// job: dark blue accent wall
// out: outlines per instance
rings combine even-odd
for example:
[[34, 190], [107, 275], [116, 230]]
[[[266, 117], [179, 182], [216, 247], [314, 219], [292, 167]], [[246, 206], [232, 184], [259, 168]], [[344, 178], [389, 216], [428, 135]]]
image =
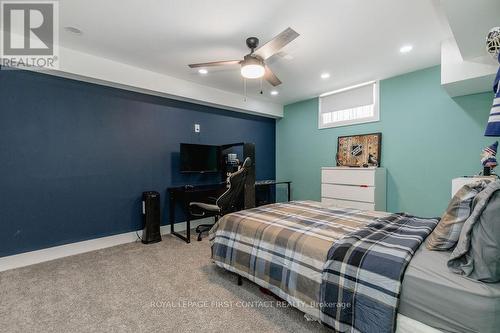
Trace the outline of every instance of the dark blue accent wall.
[[[215, 181], [213, 175], [180, 175], [179, 170], [179, 143], [224, 144], [238, 142], [253, 142], [256, 146], [256, 179], [275, 179], [275, 120], [111, 88], [27, 71], [0, 70], [0, 257], [80, 241], [137, 230], [142, 227], [140, 198], [143, 191], [156, 190], [162, 194], [162, 224], [167, 224], [166, 188], [173, 185], [208, 183]], [[193, 133], [193, 123], [201, 123], [201, 134]]]

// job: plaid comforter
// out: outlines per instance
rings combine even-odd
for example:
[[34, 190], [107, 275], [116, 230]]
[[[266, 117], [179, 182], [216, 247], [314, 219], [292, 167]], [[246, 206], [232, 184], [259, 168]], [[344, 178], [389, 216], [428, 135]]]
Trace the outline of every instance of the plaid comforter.
[[288, 203], [278, 203], [233, 213], [222, 217], [211, 230], [209, 238], [212, 246], [212, 259], [217, 265], [242, 276], [271, 291], [302, 311], [319, 319], [325, 324], [341, 332], [390, 332], [394, 330], [399, 294], [404, 271], [414, 252], [437, 223], [437, 219], [420, 219], [399, 214], [351, 209], [323, 208], [320, 202], [297, 201]]
[[322, 281], [322, 274], [329, 250], [332, 244], [346, 235], [361, 229], [378, 218], [390, 215], [382, 212], [372, 212], [349, 209], [324, 209], [319, 202], [300, 202], [280, 203], [255, 208], [234, 213], [222, 217], [211, 230], [209, 238], [212, 246], [212, 258], [217, 265], [242, 276], [271, 291], [302, 311], [319, 319], [320, 288]]
[[[401, 214], [394, 214], [385, 218], [381, 218], [362, 229], [353, 233], [334, 243], [328, 253], [328, 258], [323, 271], [323, 281], [321, 287], [321, 313], [320, 318], [322, 322], [340, 332], [394, 332], [401, 285], [405, 269], [419, 246], [438, 223], [438, 219], [426, 219], [408, 216]], [[340, 304], [348, 306], [338, 306]]]

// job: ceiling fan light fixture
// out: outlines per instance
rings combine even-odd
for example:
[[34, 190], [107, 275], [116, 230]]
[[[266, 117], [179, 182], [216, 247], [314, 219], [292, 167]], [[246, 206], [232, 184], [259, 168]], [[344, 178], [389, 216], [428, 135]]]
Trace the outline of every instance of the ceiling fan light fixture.
[[261, 65], [246, 65], [241, 67], [241, 75], [246, 78], [249, 79], [256, 79], [261, 77], [264, 75], [265, 71], [264, 67]]
[[251, 79], [255, 79], [263, 77], [265, 73], [265, 68], [262, 60], [257, 57], [250, 55], [246, 55], [248, 56], [245, 56], [244, 60], [241, 65], [241, 74], [244, 78]]
[[[246, 39], [247, 46], [250, 50], [250, 53], [245, 56], [243, 60], [236, 60], [214, 61], [210, 62], [189, 64], [188, 67], [192, 69], [197, 68], [240, 65], [240, 74], [246, 79], [261, 79], [261, 94], [263, 93], [262, 82], [266, 81], [275, 88], [282, 83], [278, 77], [273, 72], [265, 63], [265, 61], [274, 55], [284, 51], [281, 51], [284, 47], [297, 38], [299, 35], [296, 31], [289, 27], [276, 36], [271, 40], [259, 47], [259, 39], [256, 37], [250, 37]], [[288, 59], [294, 58], [284, 56]], [[200, 69], [200, 74], [205, 75], [203, 74]]]

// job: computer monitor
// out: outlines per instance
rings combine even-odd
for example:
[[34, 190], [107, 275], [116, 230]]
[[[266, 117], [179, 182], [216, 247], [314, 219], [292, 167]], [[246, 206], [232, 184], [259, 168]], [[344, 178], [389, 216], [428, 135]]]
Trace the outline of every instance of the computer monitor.
[[180, 143], [180, 171], [183, 173], [215, 173], [220, 171], [221, 150], [220, 146], [210, 145]]

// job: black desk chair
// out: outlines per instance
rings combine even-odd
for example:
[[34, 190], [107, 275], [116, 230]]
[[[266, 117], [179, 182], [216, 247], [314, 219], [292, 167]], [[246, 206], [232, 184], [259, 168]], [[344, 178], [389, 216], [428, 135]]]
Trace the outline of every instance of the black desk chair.
[[[189, 205], [190, 214], [199, 217], [206, 217], [215, 216], [215, 222], [217, 222], [218, 218], [226, 214], [237, 211], [242, 209], [244, 200], [243, 196], [246, 178], [248, 173], [248, 169], [252, 163], [251, 159], [247, 157], [244, 162], [240, 170], [231, 174], [228, 179], [229, 187], [222, 195], [217, 198], [215, 204], [204, 203], [200, 202], [191, 202]], [[198, 235], [197, 241], [203, 240], [201, 236], [203, 232], [208, 231], [213, 227], [213, 224], [202, 224], [197, 227], [196, 231]]]

